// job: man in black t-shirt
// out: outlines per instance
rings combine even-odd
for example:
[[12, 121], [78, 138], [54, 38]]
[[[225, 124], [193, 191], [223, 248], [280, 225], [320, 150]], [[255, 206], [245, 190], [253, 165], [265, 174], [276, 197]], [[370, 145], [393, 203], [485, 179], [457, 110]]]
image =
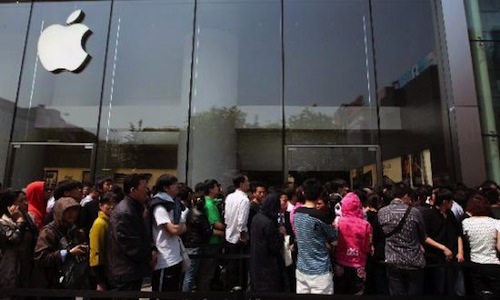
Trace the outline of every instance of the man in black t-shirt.
[[426, 241], [426, 260], [429, 265], [438, 264], [443, 265], [438, 267], [431, 267], [426, 280], [428, 291], [437, 295], [456, 295], [461, 296], [465, 294], [464, 288], [463, 277], [460, 270], [453, 262], [464, 262], [463, 242], [462, 239], [463, 234], [461, 224], [456, 219], [451, 209], [453, 202], [453, 194], [449, 189], [441, 188], [436, 191], [434, 206], [424, 213], [424, 220], [428, 238]]

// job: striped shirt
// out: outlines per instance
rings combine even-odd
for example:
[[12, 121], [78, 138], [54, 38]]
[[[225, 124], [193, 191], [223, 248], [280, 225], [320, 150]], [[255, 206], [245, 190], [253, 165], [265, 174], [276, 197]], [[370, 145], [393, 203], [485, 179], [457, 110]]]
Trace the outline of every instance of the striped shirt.
[[322, 275], [327, 274], [332, 271], [329, 253], [326, 243], [337, 239], [337, 231], [331, 226], [331, 222], [325, 214], [313, 208], [304, 207], [300, 207], [295, 211], [294, 224], [296, 231], [296, 239], [298, 246], [297, 270], [306, 275]]

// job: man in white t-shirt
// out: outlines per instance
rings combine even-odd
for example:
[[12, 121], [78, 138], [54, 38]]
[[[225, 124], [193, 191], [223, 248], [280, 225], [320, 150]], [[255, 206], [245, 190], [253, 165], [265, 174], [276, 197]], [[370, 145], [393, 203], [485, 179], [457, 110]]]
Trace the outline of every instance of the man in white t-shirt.
[[180, 291], [181, 275], [182, 266], [181, 241], [179, 235], [185, 232], [186, 228], [185, 223], [188, 209], [184, 207], [176, 197], [179, 190], [177, 177], [165, 173], [157, 179], [156, 185], [158, 192], [154, 197], [149, 205], [149, 213], [152, 214], [152, 238], [157, 250], [157, 262], [152, 275], [152, 291]]
[[[233, 179], [233, 183], [236, 190], [225, 198], [225, 209], [224, 218], [226, 225], [225, 237], [229, 247], [229, 254], [243, 254], [248, 240], [248, 230], [247, 225], [250, 203], [247, 193], [250, 188], [250, 182], [247, 176], [242, 174], [238, 174]], [[227, 275], [228, 281], [227, 283], [230, 288], [237, 286], [239, 286], [245, 290], [247, 271], [239, 266], [245, 266], [245, 263], [240, 263], [239, 259], [232, 259], [228, 262], [227, 269]]]

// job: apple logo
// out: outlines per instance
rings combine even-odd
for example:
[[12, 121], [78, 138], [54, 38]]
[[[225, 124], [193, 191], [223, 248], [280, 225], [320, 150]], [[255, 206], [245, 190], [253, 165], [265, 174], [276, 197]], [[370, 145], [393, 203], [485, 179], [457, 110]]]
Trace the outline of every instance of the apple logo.
[[66, 22], [67, 26], [56, 24], [47, 27], [41, 34], [38, 41], [38, 55], [42, 65], [47, 70], [51, 72], [62, 70], [77, 72], [81, 71], [85, 65], [89, 62], [90, 56], [83, 48], [82, 44], [91, 32], [87, 26], [82, 24], [74, 24], [79, 22], [83, 19], [84, 13], [80, 10], [76, 10], [70, 14]]

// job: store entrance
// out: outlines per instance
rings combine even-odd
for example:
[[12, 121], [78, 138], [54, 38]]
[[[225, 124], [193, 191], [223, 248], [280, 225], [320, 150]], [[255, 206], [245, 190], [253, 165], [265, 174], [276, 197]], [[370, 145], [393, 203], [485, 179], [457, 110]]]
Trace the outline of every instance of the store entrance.
[[351, 189], [368, 187], [372, 187], [376, 185], [382, 177], [382, 170], [380, 148], [378, 145], [285, 145], [285, 182], [293, 180], [296, 184], [301, 184], [305, 179], [312, 178], [320, 179], [323, 183], [335, 179], [343, 179], [350, 184]]
[[6, 185], [14, 189], [21, 189], [31, 182], [42, 180], [49, 184], [54, 185], [63, 180], [70, 179], [92, 182], [93, 167], [95, 158], [95, 144], [91, 143], [48, 143], [26, 142], [10, 143], [9, 155], [7, 164], [8, 168], [6, 176]]

